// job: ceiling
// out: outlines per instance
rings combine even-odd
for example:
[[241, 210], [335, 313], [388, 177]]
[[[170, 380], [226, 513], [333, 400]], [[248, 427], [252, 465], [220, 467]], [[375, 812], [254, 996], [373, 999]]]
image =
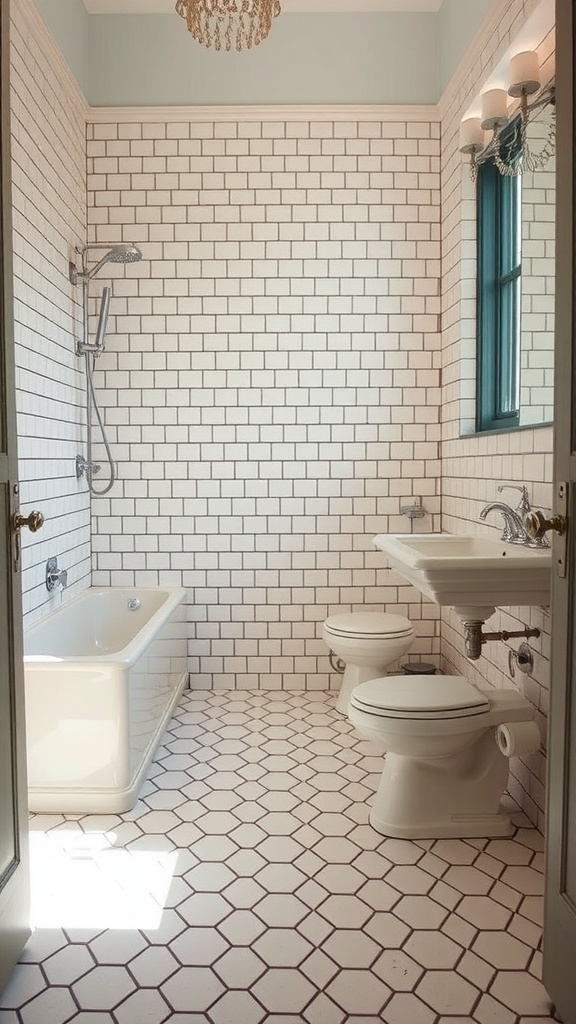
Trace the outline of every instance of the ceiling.
[[[355, 12], [359, 13], [379, 11], [390, 12], [420, 12], [437, 13], [444, 0], [281, 0], [282, 9], [286, 12]], [[89, 14], [147, 14], [170, 13], [174, 11], [175, 5], [174, 0], [82, 0]]]

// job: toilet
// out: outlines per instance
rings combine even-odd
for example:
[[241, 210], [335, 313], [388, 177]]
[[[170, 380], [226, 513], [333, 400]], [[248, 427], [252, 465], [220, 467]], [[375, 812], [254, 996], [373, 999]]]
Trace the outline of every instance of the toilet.
[[[526, 723], [533, 719], [535, 709], [516, 689], [482, 691], [460, 676], [409, 676], [390, 676], [361, 683], [354, 691], [350, 701], [349, 720], [362, 737], [378, 745], [385, 753], [383, 772], [370, 814], [370, 825], [382, 835], [399, 838], [491, 837], [510, 835], [513, 829], [509, 818], [499, 805], [508, 781], [509, 762], [496, 743], [496, 728], [506, 723]], [[536, 723], [532, 722], [526, 729], [534, 750], [538, 749], [540, 736]]]
[[355, 612], [336, 614], [326, 619], [323, 625], [322, 636], [329, 649], [345, 664], [345, 668], [336, 707], [342, 714], [347, 714], [351, 695], [355, 687], [367, 680], [381, 677], [388, 666], [407, 653], [415, 639], [415, 630], [410, 620], [402, 616], [388, 613]]

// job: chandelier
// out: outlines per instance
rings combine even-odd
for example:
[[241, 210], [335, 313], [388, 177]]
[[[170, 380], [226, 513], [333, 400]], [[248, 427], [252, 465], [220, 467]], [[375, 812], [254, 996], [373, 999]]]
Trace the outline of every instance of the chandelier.
[[279, 0], [176, 0], [176, 12], [185, 19], [188, 30], [200, 44], [218, 51], [223, 50], [230, 51], [234, 49], [239, 52], [257, 45], [268, 36], [274, 18], [280, 14], [281, 9]]
[[[520, 175], [527, 171], [535, 171], [543, 168], [555, 151], [555, 92], [553, 84], [541, 89], [538, 55], [532, 51], [525, 51], [514, 56], [510, 63], [510, 84], [508, 89], [491, 89], [481, 95], [482, 118], [468, 118], [462, 121], [460, 131], [460, 151], [470, 156], [470, 172], [472, 180], [476, 179], [478, 164], [491, 157], [501, 175], [509, 177]], [[532, 148], [528, 135], [529, 126], [543, 109], [550, 105], [550, 121], [546, 139], [537, 151]], [[519, 100], [518, 108], [510, 117], [508, 111], [508, 97]], [[492, 131], [492, 137], [486, 140], [485, 131]], [[506, 143], [501, 137], [506, 129]], [[530, 102], [528, 97], [534, 95], [534, 99]]]

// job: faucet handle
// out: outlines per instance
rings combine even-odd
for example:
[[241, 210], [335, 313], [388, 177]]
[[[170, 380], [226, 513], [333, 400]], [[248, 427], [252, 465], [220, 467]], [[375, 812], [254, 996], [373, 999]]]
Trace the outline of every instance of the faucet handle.
[[498, 486], [498, 491], [501, 492], [506, 489], [514, 489], [521, 492], [521, 497], [518, 506], [518, 511], [524, 514], [531, 512], [531, 506], [528, 494], [528, 488], [524, 485], [517, 485], [500, 483]]
[[68, 585], [68, 574], [67, 570], [61, 569], [58, 565], [57, 557], [52, 557], [47, 560], [45, 570], [45, 584], [49, 593], [59, 588], [61, 596], [64, 588]]

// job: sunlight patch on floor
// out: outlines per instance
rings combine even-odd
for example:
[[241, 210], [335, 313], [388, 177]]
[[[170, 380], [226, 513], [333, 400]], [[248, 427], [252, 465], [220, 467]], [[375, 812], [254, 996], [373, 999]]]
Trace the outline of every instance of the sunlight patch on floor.
[[113, 833], [92, 834], [59, 832], [32, 832], [30, 836], [32, 922], [34, 927], [151, 929], [159, 927], [178, 857], [178, 851], [148, 850], [129, 850], [112, 846]]

